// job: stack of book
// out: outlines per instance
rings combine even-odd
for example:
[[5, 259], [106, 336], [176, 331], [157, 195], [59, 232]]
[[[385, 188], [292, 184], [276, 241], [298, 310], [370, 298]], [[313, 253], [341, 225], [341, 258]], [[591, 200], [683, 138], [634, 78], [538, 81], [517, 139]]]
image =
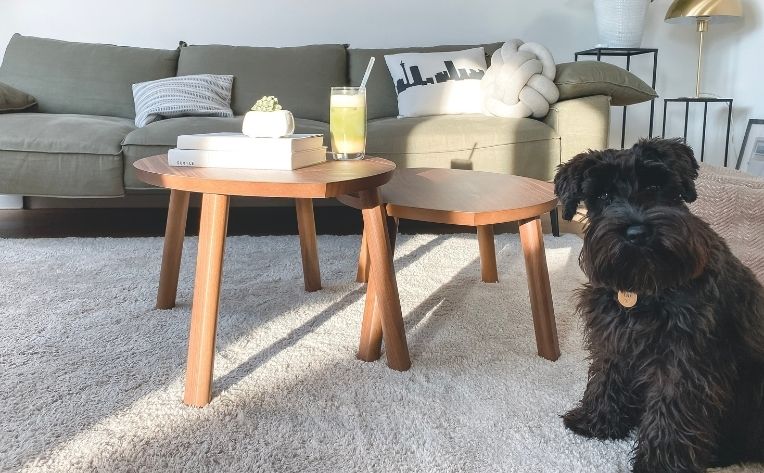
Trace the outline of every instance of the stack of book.
[[240, 133], [210, 133], [178, 136], [177, 147], [168, 151], [168, 165], [173, 166], [208, 167], [273, 170], [293, 170], [326, 161], [326, 148], [322, 146], [323, 136], [319, 134], [295, 134], [279, 138], [253, 138]]

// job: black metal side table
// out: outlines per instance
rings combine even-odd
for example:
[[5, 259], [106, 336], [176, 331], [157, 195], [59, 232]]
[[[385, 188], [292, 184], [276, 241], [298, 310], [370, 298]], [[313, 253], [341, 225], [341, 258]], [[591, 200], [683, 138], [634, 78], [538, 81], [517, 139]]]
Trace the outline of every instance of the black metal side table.
[[[658, 49], [652, 48], [602, 48], [598, 47], [591, 49], [575, 52], [575, 61], [577, 62], [580, 56], [592, 56], [597, 58], [597, 61], [601, 61], [602, 57], [609, 57], [613, 56], [620, 57], [626, 57], [626, 70], [630, 70], [631, 62], [631, 57], [646, 54], [653, 54], [653, 65], [651, 86], [654, 90], [656, 86], [657, 70], [657, 63]], [[621, 149], [625, 147], [625, 135], [627, 111], [627, 106], [623, 106], [622, 126]], [[651, 100], [649, 128], [649, 137], [652, 138], [653, 134], [655, 99]]]
[[703, 162], [705, 149], [707, 122], [708, 107], [709, 103], [727, 103], [728, 111], [724, 163], [724, 167], [727, 167], [728, 161], [729, 147], [732, 116], [732, 111], [733, 99], [729, 98], [691, 97], [682, 97], [678, 98], [664, 99], [662, 136], [665, 137], [666, 133], [666, 122], [667, 108], [669, 103], [685, 103], [685, 111], [683, 137], [686, 142], [687, 136], [689, 112], [690, 103], [703, 103], [704, 107], [701, 147], [700, 162]]

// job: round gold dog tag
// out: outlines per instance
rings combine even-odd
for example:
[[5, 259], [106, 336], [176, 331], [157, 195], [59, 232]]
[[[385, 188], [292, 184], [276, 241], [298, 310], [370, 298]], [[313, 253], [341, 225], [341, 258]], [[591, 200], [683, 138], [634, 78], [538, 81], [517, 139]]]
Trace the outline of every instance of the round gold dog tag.
[[618, 291], [617, 297], [618, 301], [622, 306], [626, 308], [630, 308], [634, 307], [637, 303], [638, 298], [636, 293], [624, 291]]

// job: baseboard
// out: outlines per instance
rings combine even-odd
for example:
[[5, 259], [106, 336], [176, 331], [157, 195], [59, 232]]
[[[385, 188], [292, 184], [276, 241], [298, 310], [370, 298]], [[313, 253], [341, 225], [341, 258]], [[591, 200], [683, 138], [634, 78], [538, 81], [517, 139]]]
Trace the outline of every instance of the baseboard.
[[[123, 197], [111, 198], [58, 198], [29, 196], [25, 198], [27, 209], [55, 209], [80, 208], [167, 208], [169, 200], [169, 192], [142, 193], [129, 194]], [[258, 198], [234, 196], [231, 200], [231, 207], [281, 207], [294, 205], [293, 199], [277, 198]], [[317, 207], [329, 205], [340, 205], [333, 199], [315, 199], [313, 204]], [[199, 207], [201, 199], [199, 194], [194, 193], [191, 197], [190, 207]]]
[[23, 196], [19, 195], [6, 195], [0, 194], [0, 209], [8, 210], [9, 209], [23, 209]]

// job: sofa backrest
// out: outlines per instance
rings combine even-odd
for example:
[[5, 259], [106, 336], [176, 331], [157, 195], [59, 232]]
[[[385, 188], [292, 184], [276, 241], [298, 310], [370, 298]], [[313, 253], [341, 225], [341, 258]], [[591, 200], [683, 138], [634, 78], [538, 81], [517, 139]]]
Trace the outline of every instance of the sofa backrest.
[[392, 77], [388, 70], [384, 59], [385, 55], [409, 52], [443, 52], [463, 50], [482, 46], [485, 50], [487, 63], [490, 64], [490, 57], [504, 43], [491, 43], [480, 45], [447, 45], [427, 47], [415, 47], [384, 49], [358, 49], [354, 48], [348, 49], [348, 56], [349, 78], [350, 85], [356, 86], [360, 84], [367, 65], [372, 56], [376, 57], [375, 65], [366, 86], [368, 119], [387, 117], [394, 117], [398, 115], [397, 96]]
[[135, 112], [132, 91], [132, 83], [174, 76], [176, 71], [178, 50], [161, 50], [98, 44], [80, 43], [24, 36], [15, 33], [8, 45], [0, 71], [0, 80], [35, 97], [41, 113], [66, 113], [134, 118]]
[[276, 96], [283, 108], [291, 111], [296, 117], [328, 122], [330, 90], [331, 86], [344, 86], [347, 80], [347, 62], [345, 45], [339, 44], [290, 47], [259, 47], [216, 45], [189, 45], [181, 48], [177, 75], [184, 75], [204, 73], [234, 75], [232, 109], [236, 115], [244, 115], [261, 96], [271, 95]]

